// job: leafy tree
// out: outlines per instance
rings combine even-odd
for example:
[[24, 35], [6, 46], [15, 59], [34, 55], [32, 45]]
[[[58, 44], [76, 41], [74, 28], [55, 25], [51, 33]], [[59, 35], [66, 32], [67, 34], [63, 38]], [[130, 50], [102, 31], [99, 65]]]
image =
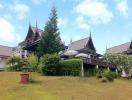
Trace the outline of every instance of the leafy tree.
[[28, 55], [27, 60], [28, 66], [33, 70], [31, 71], [36, 71], [37, 69], [38, 62], [38, 58], [34, 53], [30, 53], [32, 54]]
[[6, 62], [9, 66], [9, 70], [13, 70], [16, 71], [14, 70], [20, 71], [22, 66], [22, 59], [18, 56], [13, 56], [9, 57], [6, 61]]
[[120, 54], [115, 54], [107, 53], [103, 56], [104, 60], [106, 60], [108, 62], [112, 63], [117, 65], [118, 69], [123, 70], [121, 69], [125, 69], [127, 71], [131, 69], [132, 69], [132, 55]]
[[57, 24], [57, 18], [58, 20], [56, 8], [53, 6], [51, 10], [51, 13], [49, 14], [49, 18], [44, 28], [44, 33], [43, 31], [42, 37], [39, 44], [38, 45], [37, 51], [38, 51], [37, 53], [39, 57], [44, 55], [45, 54], [49, 53], [49, 54], [58, 52], [62, 50], [64, 46], [62, 42], [61, 41], [59, 34], [60, 34]]

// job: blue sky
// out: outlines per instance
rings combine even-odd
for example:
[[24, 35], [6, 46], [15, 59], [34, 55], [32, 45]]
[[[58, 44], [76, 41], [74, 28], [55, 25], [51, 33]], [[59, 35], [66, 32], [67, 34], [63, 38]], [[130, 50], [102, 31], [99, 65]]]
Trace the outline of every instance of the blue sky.
[[20, 42], [24, 40], [28, 30], [29, 22], [34, 26], [36, 26], [36, 22], [37, 20], [38, 27], [42, 29], [43, 29], [44, 26], [48, 18], [49, 13], [53, 3], [54, 3], [57, 9], [58, 13], [58, 25], [60, 29], [61, 34], [60, 34], [63, 41], [67, 44], [69, 43], [71, 39], [74, 41], [89, 36], [91, 30], [91, 32], [92, 36], [95, 47], [98, 53], [104, 53], [107, 45], [107, 48], [123, 43], [131, 41], [132, 37], [132, 6], [132, 0], [0, 0], [0, 45], [15, 46]]

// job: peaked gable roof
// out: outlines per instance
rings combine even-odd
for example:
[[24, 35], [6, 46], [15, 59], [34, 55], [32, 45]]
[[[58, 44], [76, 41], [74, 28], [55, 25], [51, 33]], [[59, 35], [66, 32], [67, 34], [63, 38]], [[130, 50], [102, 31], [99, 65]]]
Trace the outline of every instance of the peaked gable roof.
[[[95, 50], [91, 37], [87, 37], [87, 38], [82, 39], [72, 42], [71, 41], [71, 45], [70, 43], [67, 50], [79, 50], [87, 48], [94, 50]], [[90, 45], [92, 45], [93, 48], [92, 49]]]
[[27, 35], [25, 39], [25, 40], [31, 37], [32, 37], [33, 34], [34, 36], [37, 35], [40, 37], [42, 35], [43, 31], [43, 30], [36, 28], [38, 27], [34, 27], [30, 25], [29, 26], [29, 27]]
[[131, 49], [132, 42], [128, 42], [117, 46], [111, 47], [113, 48], [109, 48], [105, 51], [108, 53], [121, 53], [125, 52], [129, 49]]
[[92, 50], [96, 51], [96, 50], [93, 43], [91, 36], [91, 34], [87, 43], [86, 47]]

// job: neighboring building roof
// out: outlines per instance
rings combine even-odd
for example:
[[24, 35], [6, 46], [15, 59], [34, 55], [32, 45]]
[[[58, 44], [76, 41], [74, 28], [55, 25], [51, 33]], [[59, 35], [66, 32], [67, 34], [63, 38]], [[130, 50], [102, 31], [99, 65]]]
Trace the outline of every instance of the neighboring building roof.
[[71, 41], [71, 45], [70, 43], [67, 50], [77, 50], [84, 49], [89, 39], [89, 37], [82, 39], [72, 42]]
[[5, 56], [5, 57], [13, 55], [12, 54], [12, 47], [11, 47], [0, 45], [0, 56]]
[[125, 52], [129, 49], [130, 49], [131, 42], [128, 42], [117, 46], [111, 47], [113, 48], [109, 48], [105, 51], [108, 53], [121, 53]]

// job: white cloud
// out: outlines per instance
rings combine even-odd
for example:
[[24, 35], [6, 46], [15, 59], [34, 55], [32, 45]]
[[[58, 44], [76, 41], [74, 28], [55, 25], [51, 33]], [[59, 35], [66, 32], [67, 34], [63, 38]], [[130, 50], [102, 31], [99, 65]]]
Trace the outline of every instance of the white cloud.
[[90, 28], [91, 27], [87, 24], [86, 23], [83, 16], [80, 16], [76, 18], [77, 26], [78, 24], [79, 28], [89, 30]]
[[40, 3], [47, 1], [45, 0], [30, 0], [35, 4], [37, 5], [42, 4]]
[[30, 10], [29, 6], [28, 6], [24, 4], [15, 4], [13, 7], [14, 10], [17, 14], [18, 19], [21, 19], [19, 20], [26, 18], [28, 13]]
[[126, 0], [115, 0], [117, 3], [117, 8], [121, 14], [127, 17], [128, 15], [128, 1]]
[[112, 17], [113, 17], [112, 11], [108, 10], [107, 6], [103, 1], [97, 0], [84, 0], [78, 4], [75, 9], [76, 12], [84, 16], [88, 16], [86, 17], [90, 18], [91, 23], [106, 23], [110, 22]]
[[0, 9], [3, 9], [4, 7], [1, 3], [0, 5]]
[[15, 33], [15, 27], [7, 20], [3, 18], [0, 18], [0, 23], [3, 23], [1, 24], [0, 25], [0, 39], [1, 41], [10, 42], [8, 43], [12, 42], [16, 42], [20, 40], [20, 36], [19, 35]]
[[58, 19], [58, 26], [61, 28], [65, 28], [67, 25], [67, 21], [65, 19], [59, 18]]
[[3, 17], [6, 19], [11, 19], [12, 17], [13, 16], [9, 13], [5, 13], [7, 14], [3, 14]]

